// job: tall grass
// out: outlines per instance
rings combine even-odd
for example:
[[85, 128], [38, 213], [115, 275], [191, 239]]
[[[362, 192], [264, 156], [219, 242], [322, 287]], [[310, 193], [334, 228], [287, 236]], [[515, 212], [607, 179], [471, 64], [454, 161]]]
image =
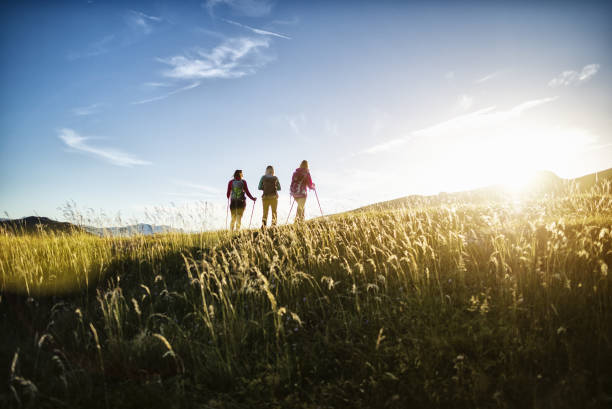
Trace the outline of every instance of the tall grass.
[[392, 210], [356, 212], [265, 232], [178, 234], [128, 238], [96, 238], [81, 234], [0, 235], [1, 330], [0, 352], [10, 373], [0, 403], [9, 406], [125, 407], [129, 406], [186, 407], [604, 407], [612, 397], [612, 295], [608, 270], [612, 257], [612, 198], [609, 185], [601, 185], [589, 193], [572, 192], [524, 202], [502, 201], [472, 203], [458, 198]]

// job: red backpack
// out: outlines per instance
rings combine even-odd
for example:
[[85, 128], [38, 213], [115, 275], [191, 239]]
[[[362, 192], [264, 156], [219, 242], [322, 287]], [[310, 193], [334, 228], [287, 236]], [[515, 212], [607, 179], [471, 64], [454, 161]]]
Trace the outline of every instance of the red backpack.
[[300, 172], [296, 171], [293, 175], [290, 187], [290, 193], [292, 196], [299, 195], [306, 195], [306, 181], [308, 176], [308, 172]]

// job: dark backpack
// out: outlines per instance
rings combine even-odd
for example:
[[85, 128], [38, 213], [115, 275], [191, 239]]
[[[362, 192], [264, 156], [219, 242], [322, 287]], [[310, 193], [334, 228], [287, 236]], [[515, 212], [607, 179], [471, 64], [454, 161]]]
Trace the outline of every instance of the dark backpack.
[[277, 177], [275, 176], [264, 176], [262, 181], [263, 189], [263, 195], [266, 196], [275, 196], [277, 195], [277, 191], [276, 187], [277, 183]]

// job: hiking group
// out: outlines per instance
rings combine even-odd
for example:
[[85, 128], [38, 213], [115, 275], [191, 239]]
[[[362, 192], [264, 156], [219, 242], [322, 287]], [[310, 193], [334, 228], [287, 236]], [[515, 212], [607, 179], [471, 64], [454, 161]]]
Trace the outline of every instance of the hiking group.
[[[233, 179], [229, 181], [227, 188], [228, 210], [231, 214], [230, 230], [236, 230], [240, 229], [242, 217], [246, 208], [246, 195], [254, 202], [257, 200], [250, 192], [246, 180], [244, 179], [242, 170], [236, 170], [233, 175]], [[267, 226], [268, 214], [271, 210], [271, 226], [275, 226], [277, 222], [278, 192], [282, 189], [278, 177], [274, 175], [274, 168], [271, 166], [267, 166], [265, 173], [259, 181], [258, 190], [263, 191], [262, 198], [263, 213], [262, 224], [262, 229]], [[299, 222], [304, 221], [305, 205], [307, 197], [307, 189], [314, 190], [315, 186], [310, 175], [307, 161], [303, 160], [300, 165], [293, 173], [290, 188], [290, 196], [293, 200], [289, 213], [290, 214], [293, 207], [293, 203], [297, 203], [297, 209], [295, 218], [295, 222]]]

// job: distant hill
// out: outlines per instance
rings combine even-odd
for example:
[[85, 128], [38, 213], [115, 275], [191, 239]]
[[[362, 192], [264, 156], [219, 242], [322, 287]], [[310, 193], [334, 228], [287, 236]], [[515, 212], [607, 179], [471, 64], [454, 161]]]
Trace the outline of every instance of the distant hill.
[[574, 182], [577, 184], [580, 190], [585, 190], [590, 188], [594, 186], [598, 182], [604, 180], [608, 180], [612, 181], [612, 168], [606, 170], [586, 175], [572, 180]]
[[[434, 203], [439, 203], [447, 199], [459, 199], [472, 202], [487, 201], [498, 197], [502, 199], [507, 197], [507, 189], [502, 185], [493, 185], [487, 187], [466, 191], [449, 193], [443, 192], [436, 195], [425, 196], [421, 195], [412, 195], [369, 205], [354, 210], [352, 211], [381, 210], [392, 209], [402, 207], [409, 205], [413, 206], [418, 205], [428, 206]], [[549, 171], [540, 171], [535, 173], [529, 182], [522, 190], [522, 192], [536, 194], [542, 194], [556, 191], [570, 184], [574, 185], [580, 191], [585, 191], [591, 188], [598, 182], [605, 180], [612, 181], [612, 168], [606, 170], [572, 179], [564, 179]]]
[[45, 217], [31, 216], [19, 219], [0, 219], [0, 230], [5, 230], [15, 233], [35, 233], [44, 231], [47, 232], [86, 232], [100, 237], [113, 236], [120, 236], [147, 235], [181, 231], [167, 226], [159, 226], [147, 224], [138, 224], [129, 226], [102, 228], [87, 226], [81, 227], [71, 223], [58, 221]]
[[84, 231], [81, 228], [73, 224], [66, 222], [62, 222], [50, 219], [46, 217], [29, 216], [21, 219], [4, 219], [0, 220], [0, 229], [7, 230], [16, 233], [32, 233], [44, 231], [67, 232]]

